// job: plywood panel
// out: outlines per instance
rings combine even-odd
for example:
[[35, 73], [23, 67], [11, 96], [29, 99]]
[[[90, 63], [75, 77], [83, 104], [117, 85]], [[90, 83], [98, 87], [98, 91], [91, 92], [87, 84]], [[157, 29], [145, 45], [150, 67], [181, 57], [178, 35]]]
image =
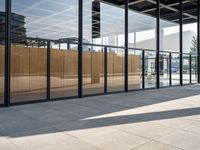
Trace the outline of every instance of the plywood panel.
[[63, 83], [64, 73], [64, 50], [52, 49], [51, 50], [51, 88], [58, 87], [64, 87], [64, 81]]
[[47, 85], [47, 67], [47, 50], [42, 48], [38, 49], [34, 48], [30, 48], [30, 90], [46, 89]]
[[30, 76], [29, 78], [30, 72], [30, 49], [25, 47], [14, 47], [14, 45], [11, 49], [11, 92], [27, 91], [30, 89]]

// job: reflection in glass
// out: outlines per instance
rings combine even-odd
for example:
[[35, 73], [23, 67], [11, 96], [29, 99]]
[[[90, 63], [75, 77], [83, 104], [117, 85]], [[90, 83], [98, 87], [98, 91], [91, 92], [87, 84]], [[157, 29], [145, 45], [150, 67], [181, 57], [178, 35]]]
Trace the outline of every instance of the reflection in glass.
[[190, 55], [188, 54], [183, 54], [183, 71], [182, 69], [183, 77], [183, 84], [189, 84], [190, 82]]
[[60, 98], [64, 97], [77, 96], [78, 94], [78, 77], [77, 79], [78, 73], [78, 55], [77, 46], [73, 48], [72, 46], [70, 50], [69, 50], [64, 46], [68, 45], [66, 43], [60, 44], [61, 45], [52, 42], [51, 45], [51, 64], [50, 70], [51, 72], [50, 76], [51, 84], [51, 98]]
[[144, 67], [145, 71], [145, 88], [155, 88], [156, 86], [156, 52], [150, 51], [145, 51], [145, 69]]
[[5, 26], [4, 28], [5, 24], [5, 0], [0, 0], [0, 104], [3, 104], [4, 100], [4, 71], [5, 67], [4, 69], [5, 62], [4, 64], [5, 58], [4, 60], [5, 56], [4, 58], [5, 54]]
[[196, 55], [191, 55], [191, 73], [192, 83], [197, 83], [198, 79], [198, 56]]
[[108, 92], [112, 92], [123, 91], [124, 89], [124, 49], [112, 48], [108, 48], [107, 61], [107, 76]]
[[125, 15], [123, 5], [124, 7], [124, 1], [120, 1], [120, 4], [118, 1], [106, 2], [102, 0], [83, 0], [83, 38], [85, 43], [102, 44], [106, 45], [123, 46], [124, 44], [124, 30], [125, 26], [124, 25], [125, 20], [124, 22]]
[[83, 54], [83, 93], [84, 95], [95, 94], [103, 93], [104, 91], [104, 52], [102, 47], [96, 47], [92, 46], [94, 47], [88, 47], [88, 50], [84, 49]]
[[[71, 65], [67, 66], [72, 63], [71, 59], [73, 54], [77, 56], [77, 52], [71, 54], [72, 51], [66, 52], [67, 49], [71, 49], [74, 48], [67, 43], [72, 42], [77, 42], [78, 32], [78, 0], [70, 1], [56, 0], [58, 1], [49, 0], [41, 1], [27, 0], [29, 1], [19, 0], [12, 0], [11, 29], [11, 40], [12, 44], [11, 53], [11, 102], [28, 101], [46, 99], [47, 79], [47, 39], [51, 41], [55, 46], [52, 45], [51, 54], [52, 58], [51, 65], [57, 69], [52, 69], [51, 75], [53, 74], [51, 81], [53, 82], [51, 88], [52, 92], [56, 89], [57, 93], [51, 93], [51, 95], [53, 98], [57, 97], [68, 96], [68, 91], [63, 92], [63, 89], [70, 87], [71, 89], [71, 85], [77, 85], [77, 77], [76, 73], [78, 69], [75, 63], [74, 65], [74, 69], [72, 72]], [[63, 60], [62, 64], [58, 64], [58, 66], [53, 64], [54, 59]], [[59, 69], [63, 64], [63, 72], [61, 73]], [[73, 91], [71, 95], [78, 95]], [[75, 83], [72, 83], [74, 79], [75, 77]], [[77, 50], [77, 46], [73, 49]], [[75, 56], [73, 61], [76, 61]]]
[[165, 86], [169, 86], [170, 75], [169, 70], [170, 72], [169, 68], [170, 70], [169, 66], [170, 68], [169, 63], [169, 53], [160, 52], [160, 85], [161, 87]]
[[128, 56], [128, 78], [129, 88], [128, 88], [129, 90], [140, 89], [142, 88], [142, 51], [140, 50], [133, 50], [129, 49]]
[[[128, 14], [129, 20], [128, 26], [129, 38], [129, 47], [134, 48], [148, 49], [155, 50], [156, 48], [156, 3], [150, 3], [146, 1], [140, 0], [139, 0], [135, 3], [131, 1], [130, 1]], [[143, 7], [144, 7], [147, 3], [149, 8], [149, 10], [145, 12]]]
[[179, 85], [180, 83], [180, 55], [177, 53], [172, 53], [171, 56], [171, 70], [172, 82], [171, 80], [172, 84], [173, 85]]

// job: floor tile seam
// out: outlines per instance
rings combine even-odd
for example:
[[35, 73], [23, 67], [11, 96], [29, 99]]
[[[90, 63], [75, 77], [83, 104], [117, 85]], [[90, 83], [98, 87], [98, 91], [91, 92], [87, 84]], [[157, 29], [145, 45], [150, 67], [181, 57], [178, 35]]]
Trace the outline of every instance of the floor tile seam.
[[[71, 134], [66, 131], [67, 132], [61, 132], [64, 134], [78, 140], [93, 147], [100, 150], [104, 150], [103, 149], [97, 146], [87, 142], [83, 140], [78, 137]], [[57, 128], [57, 130], [58, 130], [58, 129]]]
[[151, 141], [157, 139], [162, 138], [169, 135], [174, 133], [174, 131], [171, 131], [166, 134], [166, 135], [156, 138], [152, 138], [140, 135], [136, 134], [138, 133], [129, 132], [125, 130], [117, 128], [110, 126], [113, 128], [117, 130], [119, 130], [127, 133], [130, 134], [143, 138], [144, 138]]

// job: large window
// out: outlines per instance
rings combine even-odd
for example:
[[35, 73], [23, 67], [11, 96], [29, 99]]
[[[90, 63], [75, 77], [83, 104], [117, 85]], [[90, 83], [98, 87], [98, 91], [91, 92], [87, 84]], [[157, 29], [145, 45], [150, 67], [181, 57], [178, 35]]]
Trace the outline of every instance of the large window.
[[68, 47], [66, 43], [59, 44], [55, 42], [51, 42], [51, 54], [50, 61], [51, 59], [50, 68], [51, 76], [50, 80], [51, 90], [50, 89], [51, 94], [51, 98], [57, 98], [68, 97], [77, 96], [78, 94], [78, 68], [78, 54], [77, 47], [76, 45]]
[[[190, 58], [191, 60], [184, 58], [183, 67], [183, 71], [184, 83], [186, 83], [187, 84], [190, 79], [190, 77], [193, 83], [197, 83], [197, 58], [196, 60], [197, 52], [197, 13], [197, 0], [192, 0], [194, 1], [190, 1], [186, 4], [183, 4], [183, 19], [184, 17], [183, 24], [183, 53], [190, 55], [191, 55], [191, 58]], [[188, 74], [188, 71], [186, 71], [187, 65], [186, 60], [188, 60], [191, 65], [191, 74]], [[192, 11], [188, 11], [191, 7], [193, 8]], [[189, 57], [190, 57], [190, 56], [186, 56]]]
[[119, 1], [106, 2], [103, 0], [83, 0], [83, 35], [84, 43], [102, 44], [106, 45], [123, 46], [124, 44], [124, 34], [125, 28], [124, 23], [125, 15], [124, 11], [124, 7], [121, 6], [125, 5], [123, 1], [117, 2]]
[[143, 60], [142, 54], [142, 50], [135, 50], [129, 49], [128, 62], [128, 78], [129, 88], [127, 89], [131, 90], [140, 89], [142, 88], [142, 58]]
[[2, 104], [4, 100], [4, 68], [5, 70], [4, 66], [5, 62], [4, 64], [5, 58], [4, 60], [5, 56], [4, 58], [5, 54], [5, 0], [0, 0], [0, 104]]
[[171, 80], [172, 85], [176, 85], [180, 83], [179, 78], [180, 74], [179, 69], [179, 59], [181, 59], [175, 55], [177, 54], [172, 53], [172, 60], [171, 67], [170, 69], [169, 66], [169, 53], [162, 53], [162, 51], [174, 52], [179, 53], [180, 51], [180, 23], [179, 25], [180, 18], [180, 14], [179, 9], [180, 3], [174, 3], [173, 1], [169, 1], [161, 0], [160, 3], [160, 18], [161, 16], [160, 25], [160, 49], [161, 53], [160, 58], [160, 86], [169, 86], [169, 72], [171, 68], [172, 75], [172, 82]]
[[171, 53], [171, 75], [172, 79], [171, 81], [172, 85], [179, 85], [180, 83], [180, 54], [178, 53]]
[[160, 52], [160, 84], [161, 88], [163, 86], [169, 86], [170, 84], [170, 80], [169, 82], [170, 78], [170, 64], [169, 53], [165, 52]]
[[99, 94], [104, 92], [104, 48], [102, 47], [94, 46], [90, 46], [89, 49], [89, 51], [84, 51], [83, 54], [83, 63], [84, 61], [83, 68], [83, 85], [84, 85], [83, 89], [83, 93], [84, 95]]
[[144, 73], [145, 77], [145, 88], [155, 88], [156, 86], [156, 52], [152, 51], [145, 51], [145, 55], [144, 60], [145, 64], [144, 65], [145, 75]]
[[[51, 94], [51, 98], [67, 97], [73, 95], [77, 95], [77, 59], [77, 51], [73, 51], [72, 49], [76, 50], [77, 46], [73, 47], [69, 50], [67, 44], [72, 41], [77, 43], [78, 31], [78, 0], [72, 1], [67, 0], [65, 1], [61, 0], [55, 1], [51, 0], [41, 1], [36, 1], [32, 0], [28, 1], [22, 0], [12, 0], [12, 9], [11, 22], [12, 26], [11, 65], [11, 102], [28, 101], [46, 99], [47, 83], [47, 44], [46, 39], [52, 41], [51, 46]], [[75, 68], [71, 69], [71, 64], [73, 64]], [[55, 61], [59, 59], [59, 63]]]
[[[129, 47], [134, 48], [148, 49], [155, 50], [156, 48], [156, 1], [147, 1], [139, 0], [136, 2], [129, 1], [129, 9], [128, 13], [129, 19], [128, 27], [129, 33]], [[149, 11], [144, 11], [146, 10], [144, 6], [148, 6], [148, 8], [152, 8], [147, 10]]]
[[[92, 46], [87, 45], [87, 43], [98, 44], [110, 45], [115, 46], [124, 46], [124, 39], [125, 23], [124, 18], [125, 20], [124, 2], [113, 1], [109, 3], [102, 0], [99, 1], [95, 0], [83, 0], [83, 40], [84, 44], [83, 49], [83, 95], [104, 93], [104, 47]], [[112, 48], [108, 48], [108, 92], [120, 91], [124, 90], [124, 49]], [[115, 2], [115, 5], [111, 4]]]
[[107, 72], [108, 88], [108, 92], [112, 92], [123, 91], [124, 89], [124, 49], [113, 48], [109, 48], [108, 50], [107, 59]]

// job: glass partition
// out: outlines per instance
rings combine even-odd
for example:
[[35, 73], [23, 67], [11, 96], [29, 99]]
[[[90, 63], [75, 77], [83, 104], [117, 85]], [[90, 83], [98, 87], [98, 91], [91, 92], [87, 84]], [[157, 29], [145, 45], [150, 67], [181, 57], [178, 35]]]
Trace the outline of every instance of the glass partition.
[[189, 84], [190, 82], [190, 55], [188, 54], [183, 54], [183, 71], [182, 69], [183, 75], [183, 84]]
[[4, 58], [5, 54], [5, 0], [0, 0], [0, 104], [3, 104], [4, 102], [4, 78], [5, 62], [4, 64], [5, 60], [5, 56]]
[[192, 83], [197, 83], [198, 79], [198, 55], [191, 55], [191, 73]]
[[180, 85], [180, 55], [177, 53], [171, 53], [171, 70], [172, 82], [171, 80], [172, 85]]
[[143, 60], [142, 55], [142, 50], [135, 50], [129, 49], [128, 56], [128, 85], [129, 83], [128, 88], [130, 90], [141, 89], [142, 87], [142, 58]]
[[160, 85], [161, 87], [168, 86], [169, 86], [170, 82], [169, 84], [170, 76], [170, 68], [169, 64], [170, 66], [169, 53], [161, 52], [160, 53]]
[[145, 59], [144, 57], [145, 65], [144, 67], [145, 71], [145, 88], [155, 88], [156, 86], [156, 52], [150, 51], [145, 51]]
[[104, 49], [103, 47], [93, 46], [84, 46], [83, 55], [83, 94], [86, 95], [97, 94], [104, 93]]
[[51, 74], [50, 75], [51, 94], [51, 98], [57, 98], [68, 97], [77, 96], [78, 94], [78, 56], [77, 45], [69, 47], [71, 48], [69, 49], [67, 49], [67, 43], [65, 43], [59, 44], [55, 42], [51, 42], [51, 49], [50, 54], [51, 52], [51, 56], [50, 60], [51, 60], [50, 66], [51, 64], [50, 70]]
[[[128, 31], [129, 41], [128, 41], [130, 49], [131, 48], [136, 48], [147, 49], [156, 50], [156, 1], [151, 1], [137, 0], [136, 2], [130, 1], [129, 1], [128, 20], [129, 18], [128, 27]], [[152, 9], [148, 9], [148, 11], [144, 11], [144, 6], [147, 6]]]
[[108, 48], [107, 53], [107, 86], [108, 92], [111, 92], [124, 91], [124, 49], [114, 48]]
[[90, 0], [83, 0], [83, 42], [86, 43], [102, 44], [106, 45], [123, 46], [124, 44], [124, 35], [125, 27], [124, 25], [125, 23], [124, 18], [125, 20], [124, 1], [118, 1]]
[[[11, 103], [26, 101], [35, 101], [43, 99], [46, 99], [47, 83], [47, 44], [46, 39], [54, 42], [51, 46], [51, 82], [51, 98], [67, 97], [73, 95], [77, 95], [77, 70], [76, 59], [77, 51], [71, 53], [72, 47], [69, 51], [71, 52], [66, 51], [68, 42], [77, 42], [78, 32], [78, 0], [70, 1], [56, 0], [58, 1], [47, 0], [43, 1], [27, 0], [29, 1], [21, 0], [12, 0], [11, 29], [12, 30], [11, 37], [12, 35], [11, 42], [12, 42], [11, 49]], [[75, 91], [71, 90], [71, 86], [75, 86]], [[74, 62], [73, 71], [70, 64]], [[55, 60], [59, 61], [58, 65]], [[77, 45], [74, 49], [77, 50]]]

